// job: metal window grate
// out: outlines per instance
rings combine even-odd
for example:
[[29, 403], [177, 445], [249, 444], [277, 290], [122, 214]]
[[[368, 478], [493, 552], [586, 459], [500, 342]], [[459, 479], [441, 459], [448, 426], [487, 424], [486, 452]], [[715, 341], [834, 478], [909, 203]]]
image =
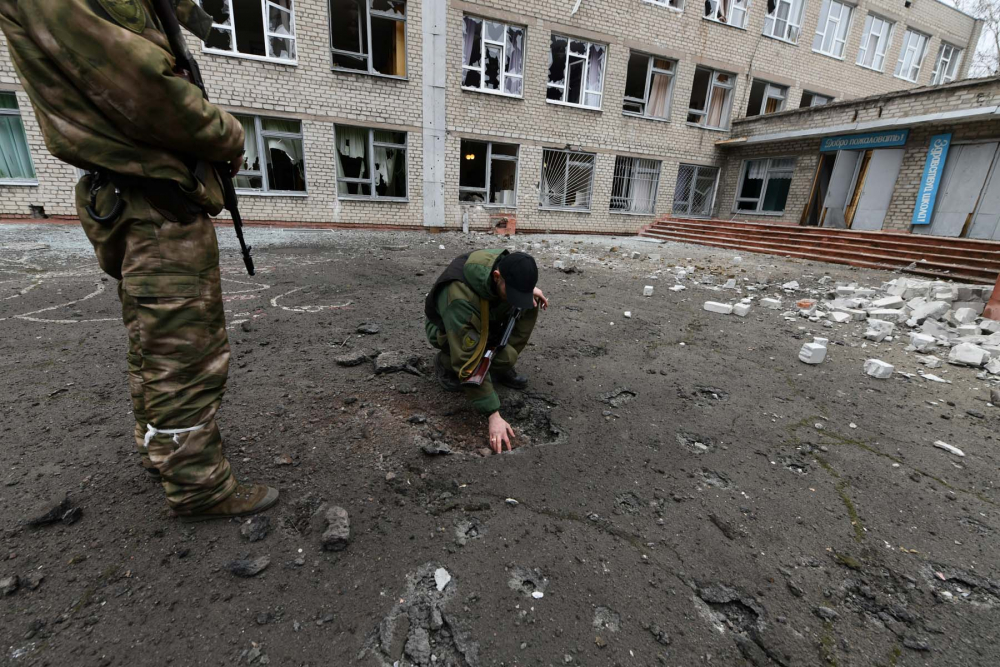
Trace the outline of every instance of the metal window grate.
[[590, 210], [595, 160], [597, 156], [593, 154], [547, 149], [543, 153], [543, 167], [540, 188], [540, 206], [544, 208], [560, 208], [582, 210]]
[[661, 163], [655, 160], [623, 157], [616, 157], [610, 207], [611, 211], [641, 214], [652, 214], [654, 209]]
[[688, 215], [699, 217], [710, 217], [712, 212], [719, 169], [714, 167], [681, 164], [679, 168], [674, 195], [673, 210], [674, 214]]

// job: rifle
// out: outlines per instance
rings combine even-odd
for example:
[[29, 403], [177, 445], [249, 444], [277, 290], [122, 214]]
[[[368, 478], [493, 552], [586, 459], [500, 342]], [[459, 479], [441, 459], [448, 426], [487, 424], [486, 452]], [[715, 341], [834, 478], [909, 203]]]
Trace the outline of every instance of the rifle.
[[[153, 7], [162, 25], [174, 56], [177, 68], [189, 72], [190, 82], [200, 89], [206, 101], [209, 99], [198, 65], [194, 59], [181, 32], [181, 28], [170, 0], [152, 0]], [[223, 188], [225, 210], [230, 212], [246, 269], [250, 276], [255, 275], [255, 268], [251, 253], [252, 247], [247, 245], [244, 238], [242, 218], [238, 208], [238, 201], [229, 165], [221, 163], [213, 164]]]
[[498, 345], [486, 351], [482, 359], [472, 374], [461, 383], [464, 385], [480, 386], [485, 379], [489, 371], [493, 359], [497, 352], [501, 351], [507, 344], [522, 311], [514, 309], [508, 320], [503, 334]]

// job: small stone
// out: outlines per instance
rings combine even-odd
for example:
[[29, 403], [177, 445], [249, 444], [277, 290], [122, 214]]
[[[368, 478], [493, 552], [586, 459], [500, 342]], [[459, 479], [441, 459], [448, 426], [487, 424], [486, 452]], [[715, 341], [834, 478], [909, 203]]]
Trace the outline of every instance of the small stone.
[[438, 592], [443, 591], [452, 580], [450, 573], [444, 568], [437, 568], [434, 573], [435, 582]]
[[376, 374], [394, 373], [405, 370], [417, 363], [418, 357], [409, 353], [397, 352], [383, 352], [376, 357], [374, 367]]
[[652, 296], [654, 291], [653, 285], [652, 287], [648, 285], [643, 287], [643, 296], [648, 297]]
[[242, 331], [248, 333], [252, 331], [252, 326], [250, 320], [246, 320], [242, 322], [241, 321], [240, 326]]
[[733, 306], [733, 313], [739, 317], [746, 317], [751, 309], [751, 305], [744, 303], [740, 303]]
[[358, 326], [356, 330], [357, 333], [367, 335], [372, 335], [377, 334], [381, 331], [379, 325], [372, 323], [366, 323]]
[[425, 415], [416, 414], [408, 418], [408, 423], [415, 424], [422, 424], [428, 421]]
[[631, 311], [624, 311], [624, 314], [623, 314], [626, 319], [631, 319], [632, 315]]
[[519, 505], [519, 503], [516, 499], [512, 498], [507, 498], [506, 497], [505, 502], [508, 506], [515, 507]]
[[836, 620], [839, 616], [838, 612], [828, 607], [822, 606], [814, 608], [814, 613], [819, 617], [825, 620]]
[[20, 585], [19, 579], [16, 574], [2, 579], [0, 579], [0, 595], [7, 596], [14, 594], [18, 589]]
[[396, 479], [396, 473], [392, 472], [387, 472], [389, 473], [386, 473], [385, 479], [388, 483]]
[[240, 532], [242, 537], [251, 543], [260, 541], [266, 538], [269, 533], [270, 527], [270, 517], [263, 515], [255, 515], [247, 520], [241, 525]]
[[284, 453], [277, 456], [274, 460], [274, 464], [278, 466], [288, 466], [293, 464], [293, 459], [288, 453]]
[[340, 551], [346, 548], [350, 540], [350, 525], [348, 511], [338, 506], [333, 506], [326, 509], [322, 516], [326, 523], [326, 528], [321, 537], [321, 547], [327, 551]]
[[433, 441], [423, 436], [418, 436], [414, 437], [414, 442], [426, 455], [431, 456], [449, 455], [454, 453], [452, 449], [445, 443], [440, 441]]
[[37, 590], [45, 578], [44, 574], [36, 570], [27, 575], [26, 580], [26, 585], [32, 590]]
[[63, 521], [65, 516], [72, 510], [69, 497], [66, 493], [41, 502], [37, 504], [30, 514], [30, 518], [26, 520], [27, 525], [34, 527], [38, 527], [58, 522]]
[[800, 289], [800, 284], [796, 281], [792, 281], [782, 285], [782, 289], [787, 290], [796, 290]]
[[908, 636], [903, 638], [903, 646], [912, 650], [924, 652], [931, 650], [929, 642], [924, 639]]
[[895, 370], [892, 365], [877, 359], [868, 359], [864, 365], [864, 370], [866, 374], [877, 379], [886, 379], [891, 378]]
[[334, 358], [334, 360], [337, 365], [344, 367], [352, 367], [362, 364], [370, 358], [371, 352], [364, 350], [357, 350]]
[[270, 558], [266, 555], [253, 559], [246, 558], [234, 560], [227, 564], [226, 568], [234, 575], [240, 577], [247, 578], [255, 576], [267, 568], [270, 563]]

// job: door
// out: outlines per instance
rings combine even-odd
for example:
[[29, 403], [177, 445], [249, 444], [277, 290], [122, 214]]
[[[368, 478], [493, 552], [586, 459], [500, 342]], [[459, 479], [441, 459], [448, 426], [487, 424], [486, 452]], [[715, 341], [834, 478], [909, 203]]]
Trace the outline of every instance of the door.
[[1000, 178], [998, 164], [1000, 160], [1000, 155], [995, 155], [985, 187], [979, 199], [979, 205], [976, 210], [968, 236], [977, 239], [1000, 240]]
[[998, 142], [952, 145], [946, 160], [930, 225], [913, 226], [913, 233], [950, 237], [960, 237], [976, 206], [998, 147]]
[[854, 216], [858, 206], [867, 176], [868, 170], [871, 161], [873, 150], [864, 151], [861, 155], [860, 155], [853, 184], [849, 190], [850, 194], [844, 215], [845, 223], [848, 229], [853, 227]]
[[881, 230], [892, 196], [904, 154], [903, 148], [873, 150], [866, 172], [866, 177], [861, 186], [861, 193], [853, 217], [852, 230], [873, 231]]
[[836, 156], [825, 200], [823, 204], [823, 213], [821, 217], [823, 227], [846, 228], [845, 211], [848, 201], [848, 194], [851, 190], [859, 159], [862, 153], [858, 151], [838, 151]]
[[823, 205], [828, 191], [833, 169], [836, 154], [824, 153], [820, 156], [810, 196], [800, 221], [800, 225], [813, 226], [818, 226], [822, 224]]

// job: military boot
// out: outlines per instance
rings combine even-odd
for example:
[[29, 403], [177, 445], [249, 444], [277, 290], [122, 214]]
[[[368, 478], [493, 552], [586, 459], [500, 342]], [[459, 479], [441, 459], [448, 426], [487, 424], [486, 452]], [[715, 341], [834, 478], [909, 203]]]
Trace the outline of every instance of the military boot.
[[279, 491], [275, 488], [260, 484], [245, 485], [240, 483], [234, 492], [220, 503], [201, 511], [180, 515], [180, 521], [187, 523], [199, 522], [216, 519], [225, 519], [256, 514], [270, 508], [278, 501]]
[[528, 377], [525, 375], [518, 374], [514, 368], [512, 367], [501, 373], [497, 374], [496, 381], [503, 385], [514, 389], [521, 390], [525, 389], [528, 384]]
[[457, 392], [462, 388], [458, 376], [448, 367], [447, 358], [444, 352], [439, 352], [435, 357], [434, 367], [436, 379], [443, 390], [449, 392]]

